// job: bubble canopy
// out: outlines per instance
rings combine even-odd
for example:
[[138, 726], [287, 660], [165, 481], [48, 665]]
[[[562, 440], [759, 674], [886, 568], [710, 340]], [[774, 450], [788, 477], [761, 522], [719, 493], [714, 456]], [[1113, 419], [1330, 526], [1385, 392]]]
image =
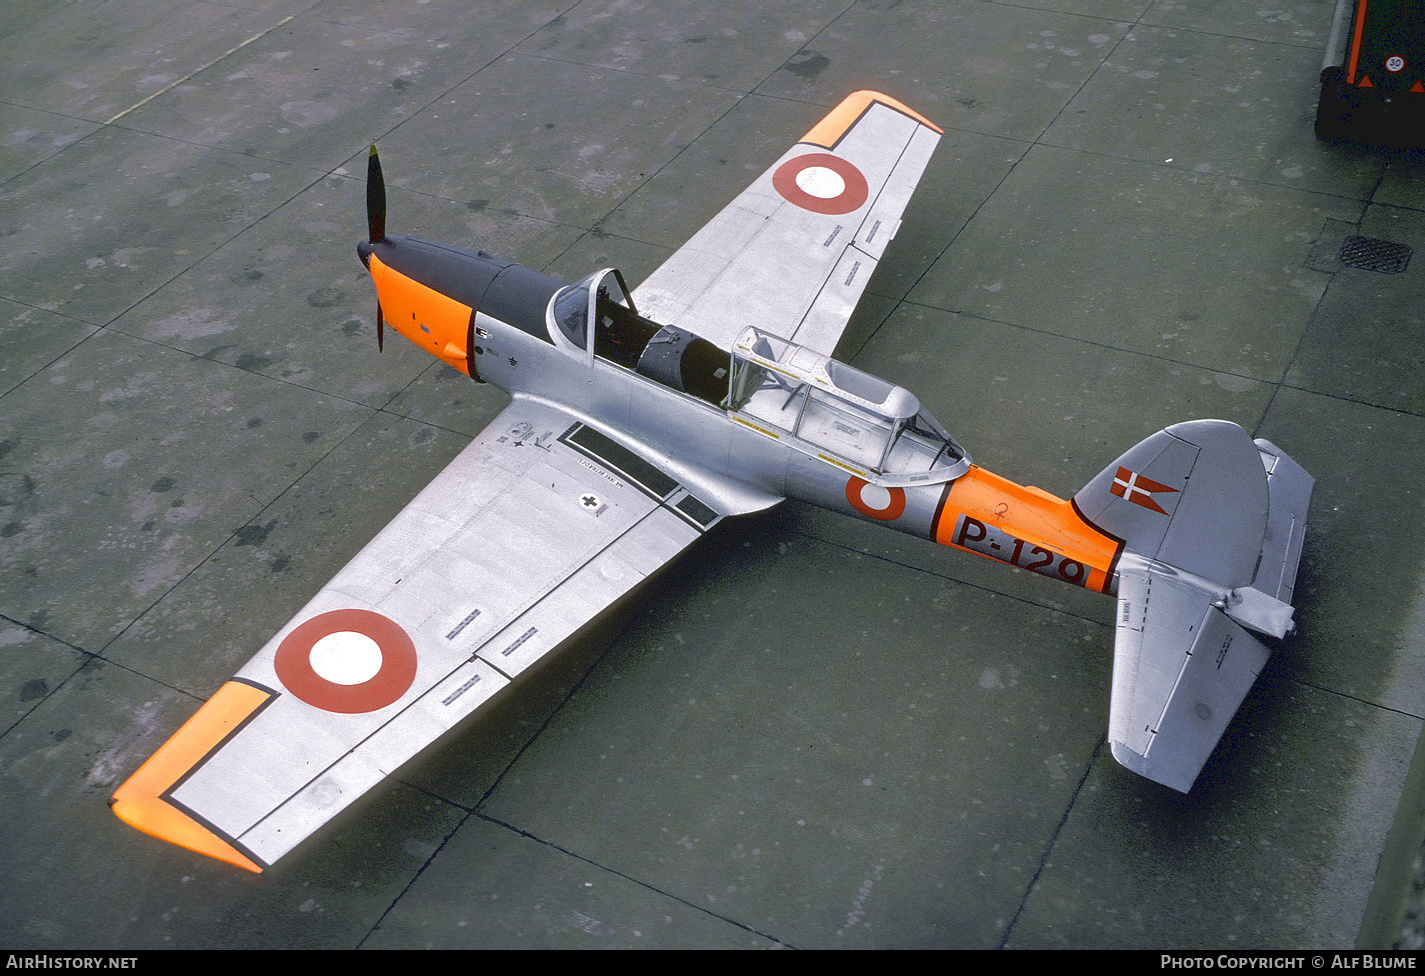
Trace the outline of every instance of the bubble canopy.
[[966, 473], [971, 462], [967, 454], [907, 389], [751, 326], [738, 335], [732, 350], [732, 374], [727, 405], [733, 415], [753, 424], [770, 424], [777, 436], [803, 451], [882, 486], [900, 486], [947, 481]]

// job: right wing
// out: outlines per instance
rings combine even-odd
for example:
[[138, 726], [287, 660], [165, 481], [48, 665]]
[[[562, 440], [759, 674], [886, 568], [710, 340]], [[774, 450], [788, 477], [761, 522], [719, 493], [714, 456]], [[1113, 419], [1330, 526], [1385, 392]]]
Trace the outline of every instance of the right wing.
[[115, 793], [111, 805], [121, 818], [147, 833], [254, 871], [271, 864], [376, 783], [486, 702], [555, 647], [701, 536], [722, 515], [645, 458], [552, 405], [519, 397], [175, 735]]
[[865, 91], [850, 95], [634, 291], [641, 315], [684, 328], [726, 350], [748, 324], [830, 356], [886, 247], [900, 225], [901, 217], [942, 132], [908, 107], [883, 94]]
[[1131, 770], [1186, 794], [1269, 657], [1269, 650], [1215, 606], [1213, 594], [1176, 575], [1154, 567], [1121, 567], [1118, 585], [1118, 607], [1108, 739], [1115, 760]]

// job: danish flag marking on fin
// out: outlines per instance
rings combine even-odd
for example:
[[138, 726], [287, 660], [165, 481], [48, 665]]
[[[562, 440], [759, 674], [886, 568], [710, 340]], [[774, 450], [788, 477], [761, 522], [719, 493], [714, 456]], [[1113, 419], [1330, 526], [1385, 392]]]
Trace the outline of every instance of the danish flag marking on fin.
[[1110, 488], [1112, 494], [1164, 515], [1170, 514], [1151, 497], [1156, 493], [1165, 492], [1176, 492], [1180, 490], [1159, 483], [1131, 471], [1120, 465]]

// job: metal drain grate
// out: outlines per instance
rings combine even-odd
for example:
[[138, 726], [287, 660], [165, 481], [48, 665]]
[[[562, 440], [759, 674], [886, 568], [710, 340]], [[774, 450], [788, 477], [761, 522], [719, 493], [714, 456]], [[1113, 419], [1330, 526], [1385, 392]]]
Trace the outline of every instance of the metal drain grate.
[[1413, 251], [1409, 246], [1384, 240], [1359, 236], [1349, 236], [1344, 241], [1338, 256], [1339, 261], [1345, 266], [1385, 274], [1398, 274], [1405, 270]]

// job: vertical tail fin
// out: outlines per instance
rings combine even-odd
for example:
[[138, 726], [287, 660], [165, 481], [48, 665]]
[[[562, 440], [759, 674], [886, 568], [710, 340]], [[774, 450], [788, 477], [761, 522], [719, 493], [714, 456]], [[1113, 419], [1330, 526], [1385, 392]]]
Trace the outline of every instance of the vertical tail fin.
[[1201, 420], [1175, 425], [1142, 441], [1103, 470], [1073, 497], [1076, 508], [1094, 526], [1125, 541], [1126, 549], [1231, 588], [1252, 583], [1267, 527], [1269, 500], [1267, 478], [1257, 447], [1244, 429], [1226, 421]]

